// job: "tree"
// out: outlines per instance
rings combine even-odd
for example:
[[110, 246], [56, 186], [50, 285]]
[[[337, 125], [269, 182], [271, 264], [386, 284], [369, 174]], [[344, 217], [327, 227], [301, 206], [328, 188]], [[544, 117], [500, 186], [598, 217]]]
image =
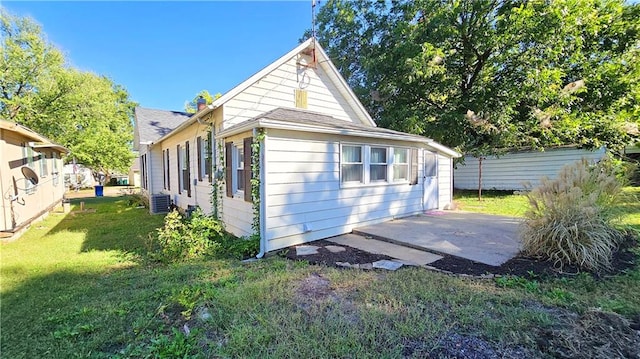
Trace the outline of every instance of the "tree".
[[206, 104], [208, 105], [212, 104], [215, 99], [221, 97], [220, 92], [213, 96], [206, 90], [201, 90], [194, 98], [193, 100], [185, 102], [185, 112], [191, 114], [197, 113], [197, 104], [199, 99], [204, 99]]
[[77, 70], [66, 65], [64, 57], [56, 48], [47, 42], [39, 26], [30, 19], [15, 17], [3, 10], [1, 14], [2, 47], [0, 69], [3, 75], [0, 81], [0, 114], [2, 118], [22, 124], [70, 149], [70, 156], [96, 171], [102, 170], [106, 173], [116, 170], [123, 171], [127, 170], [133, 158], [131, 143], [133, 139], [132, 118], [135, 105], [130, 99], [126, 90], [105, 77]]
[[627, 5], [621, 0], [589, 1], [560, 0], [551, 2], [516, 0], [425, 0], [384, 2], [369, 0], [330, 0], [318, 11], [318, 39], [361, 100], [381, 126], [427, 136], [452, 147], [479, 157], [497, 153], [506, 148], [532, 148], [537, 149], [566, 144], [594, 147], [605, 146], [615, 151], [638, 137], [638, 124], [640, 113], [640, 57], [640, 4]]

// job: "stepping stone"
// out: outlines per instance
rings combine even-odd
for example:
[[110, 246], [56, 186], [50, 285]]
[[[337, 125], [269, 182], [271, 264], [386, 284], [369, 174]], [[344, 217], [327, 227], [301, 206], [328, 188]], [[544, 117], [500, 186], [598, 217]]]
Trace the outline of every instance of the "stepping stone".
[[373, 263], [373, 268], [382, 269], [393, 271], [397, 270], [398, 269], [403, 266], [403, 264], [399, 262], [388, 260], [381, 260]]
[[337, 253], [346, 251], [346, 248], [340, 246], [332, 245], [328, 245], [324, 247], [326, 249], [332, 253]]
[[318, 254], [318, 250], [319, 248], [318, 246], [308, 245], [302, 245], [295, 247], [296, 249], [296, 255], [301, 256], [309, 255]]

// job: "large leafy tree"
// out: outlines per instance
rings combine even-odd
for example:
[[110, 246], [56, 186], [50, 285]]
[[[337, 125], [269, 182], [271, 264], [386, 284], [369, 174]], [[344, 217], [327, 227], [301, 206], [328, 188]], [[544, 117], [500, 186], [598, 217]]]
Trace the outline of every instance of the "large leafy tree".
[[2, 46], [0, 56], [0, 115], [4, 119], [25, 125], [70, 149], [70, 156], [96, 171], [101, 170], [108, 173], [115, 170], [124, 171], [130, 166], [132, 158], [131, 145], [133, 135], [131, 118], [135, 104], [130, 100], [126, 90], [105, 77], [67, 67], [63, 54], [47, 41], [39, 26], [29, 19], [17, 17], [2, 10], [1, 21]]
[[495, 153], [504, 148], [541, 148], [566, 144], [576, 144], [587, 147], [606, 146], [615, 150], [638, 138], [638, 123], [640, 116], [640, 6], [618, 0], [586, 1], [577, 0], [537, 1], [513, 0], [410, 0], [388, 2], [369, 0], [330, 0], [319, 10], [317, 36], [338, 68], [380, 125], [427, 136], [477, 156]]

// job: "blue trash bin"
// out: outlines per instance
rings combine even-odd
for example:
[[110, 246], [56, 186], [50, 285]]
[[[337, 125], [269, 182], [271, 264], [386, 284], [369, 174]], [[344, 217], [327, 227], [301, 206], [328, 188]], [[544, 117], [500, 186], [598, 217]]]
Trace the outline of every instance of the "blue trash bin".
[[94, 187], [95, 191], [95, 196], [98, 197], [102, 197], [103, 195], [103, 187], [105, 187], [101, 185], [97, 185]]

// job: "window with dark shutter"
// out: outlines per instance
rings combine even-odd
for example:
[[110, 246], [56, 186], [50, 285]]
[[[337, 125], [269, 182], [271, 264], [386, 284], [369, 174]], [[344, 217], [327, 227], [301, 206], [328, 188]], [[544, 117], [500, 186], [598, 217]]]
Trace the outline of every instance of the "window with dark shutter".
[[177, 157], [177, 163], [178, 189], [178, 193], [181, 194], [182, 192], [182, 175], [181, 156], [181, 150], [180, 145], [177, 145], [177, 153], [176, 151]]
[[203, 142], [201, 137], [197, 137], [197, 142], [196, 140], [197, 148], [197, 154], [198, 174], [198, 180], [202, 182], [203, 172], [203, 152], [202, 145], [203, 147]]
[[169, 190], [171, 189], [170, 182], [170, 152], [168, 148], [166, 151], [166, 170], [167, 186], [167, 190]]
[[185, 171], [184, 173], [185, 179], [184, 179], [186, 187], [185, 189], [187, 192], [187, 196], [191, 198], [191, 187], [190, 166], [190, 158], [189, 141], [185, 142], [185, 162], [183, 166]]
[[233, 197], [233, 183], [232, 179], [233, 167], [233, 161], [232, 157], [233, 151], [233, 143], [225, 143], [225, 171], [226, 193], [227, 197]]
[[205, 153], [205, 175], [207, 176], [210, 183], [213, 181], [212, 166], [213, 155], [215, 152], [215, 148], [214, 143], [212, 137], [212, 133], [209, 131], [207, 135], [206, 143], [204, 147]]
[[253, 142], [252, 136], [244, 139], [244, 171], [243, 176], [244, 174], [244, 181], [245, 185], [244, 192], [244, 200], [248, 202], [252, 202], [251, 180], [252, 176], [251, 164], [252, 158], [252, 140]]

